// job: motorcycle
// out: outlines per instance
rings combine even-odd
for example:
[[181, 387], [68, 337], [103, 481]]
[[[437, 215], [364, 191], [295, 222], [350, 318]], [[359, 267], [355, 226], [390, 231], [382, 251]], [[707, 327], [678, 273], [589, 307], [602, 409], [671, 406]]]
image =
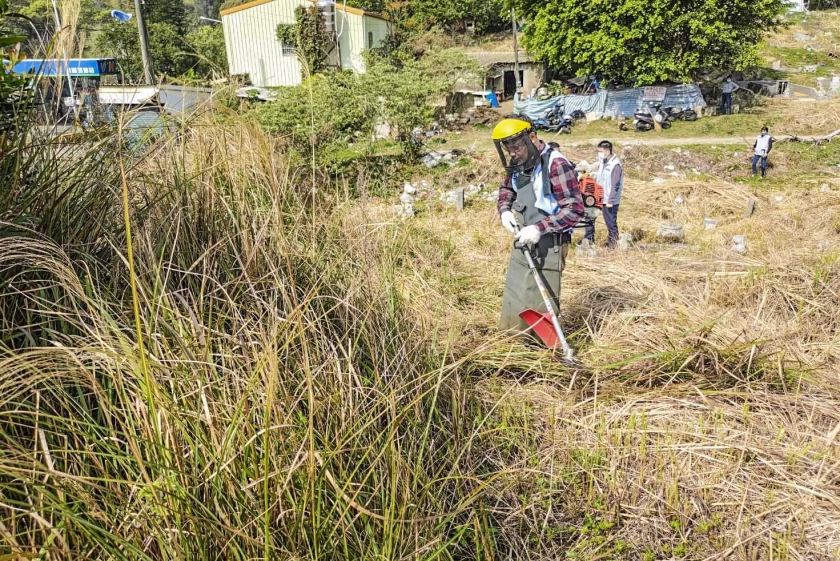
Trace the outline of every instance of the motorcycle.
[[687, 121], [696, 121], [698, 117], [696, 111], [690, 108], [670, 107], [665, 109], [669, 116], [672, 121], [676, 120]]
[[574, 124], [574, 120], [565, 114], [563, 103], [554, 106], [546, 110], [540, 118], [534, 120], [534, 124], [537, 129], [552, 132], [556, 132], [562, 134], [571, 134], [571, 128]]
[[581, 110], [576, 110], [571, 113], [571, 117], [573, 121], [584, 120], [586, 119], [586, 114]]
[[671, 119], [669, 113], [662, 109], [660, 105], [655, 105], [651, 107], [656, 111], [640, 110], [634, 113], [633, 127], [636, 132], [645, 132], [651, 130], [655, 127], [654, 122], [658, 123], [663, 129], [669, 129], [671, 126]]

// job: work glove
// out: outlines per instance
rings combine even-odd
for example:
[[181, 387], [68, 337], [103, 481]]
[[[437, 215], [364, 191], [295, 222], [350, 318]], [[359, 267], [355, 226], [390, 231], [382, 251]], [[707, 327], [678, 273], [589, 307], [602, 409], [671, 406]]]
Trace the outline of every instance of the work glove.
[[521, 245], [534, 245], [538, 243], [541, 236], [541, 231], [534, 225], [523, 227], [515, 236], [515, 240]]
[[516, 219], [514, 215], [511, 211], [506, 211], [501, 214], [501, 220], [502, 224], [506, 229], [512, 233], [515, 233], [516, 223]]

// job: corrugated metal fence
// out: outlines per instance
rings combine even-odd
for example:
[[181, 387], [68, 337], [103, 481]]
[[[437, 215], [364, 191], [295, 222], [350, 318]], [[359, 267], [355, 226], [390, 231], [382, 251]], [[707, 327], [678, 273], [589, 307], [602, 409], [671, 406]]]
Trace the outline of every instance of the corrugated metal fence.
[[[533, 119], [541, 117], [545, 111], [559, 102], [564, 104], [566, 114], [570, 114], [574, 111], [579, 110], [585, 113], [596, 112], [599, 116], [612, 117], [629, 117], [648, 103], [643, 100], [644, 88], [633, 88], [624, 90], [609, 90], [586, 96], [573, 95], [561, 96], [541, 101], [530, 99], [522, 101], [516, 99], [514, 103], [514, 113], [523, 114]], [[695, 84], [667, 86], [664, 100], [661, 102], [663, 107], [705, 107], [706, 104], [699, 87]]]

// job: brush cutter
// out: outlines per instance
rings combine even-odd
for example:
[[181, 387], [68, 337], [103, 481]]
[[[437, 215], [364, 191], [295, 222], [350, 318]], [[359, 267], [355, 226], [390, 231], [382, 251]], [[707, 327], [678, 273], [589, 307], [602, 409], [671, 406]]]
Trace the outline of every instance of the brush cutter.
[[[528, 246], [521, 245], [517, 246], [523, 253], [546, 306], [547, 312], [542, 313], [532, 309], [528, 309], [520, 313], [519, 317], [528, 324], [535, 334], [551, 349], [562, 348], [565, 361], [575, 363], [573, 351], [567, 342], [551, 302], [551, 298], [540, 273], [537, 269]], [[514, 230], [520, 231], [517, 225]]]

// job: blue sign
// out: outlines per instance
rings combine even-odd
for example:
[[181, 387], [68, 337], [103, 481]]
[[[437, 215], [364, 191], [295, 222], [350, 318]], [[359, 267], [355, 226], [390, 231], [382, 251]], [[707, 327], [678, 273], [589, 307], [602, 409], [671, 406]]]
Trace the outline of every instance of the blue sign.
[[12, 69], [12, 73], [22, 74], [40, 75], [46, 77], [53, 77], [61, 75], [75, 77], [97, 77], [101, 75], [117, 73], [116, 59], [70, 59], [66, 61], [59, 59], [30, 59], [16, 63]]

